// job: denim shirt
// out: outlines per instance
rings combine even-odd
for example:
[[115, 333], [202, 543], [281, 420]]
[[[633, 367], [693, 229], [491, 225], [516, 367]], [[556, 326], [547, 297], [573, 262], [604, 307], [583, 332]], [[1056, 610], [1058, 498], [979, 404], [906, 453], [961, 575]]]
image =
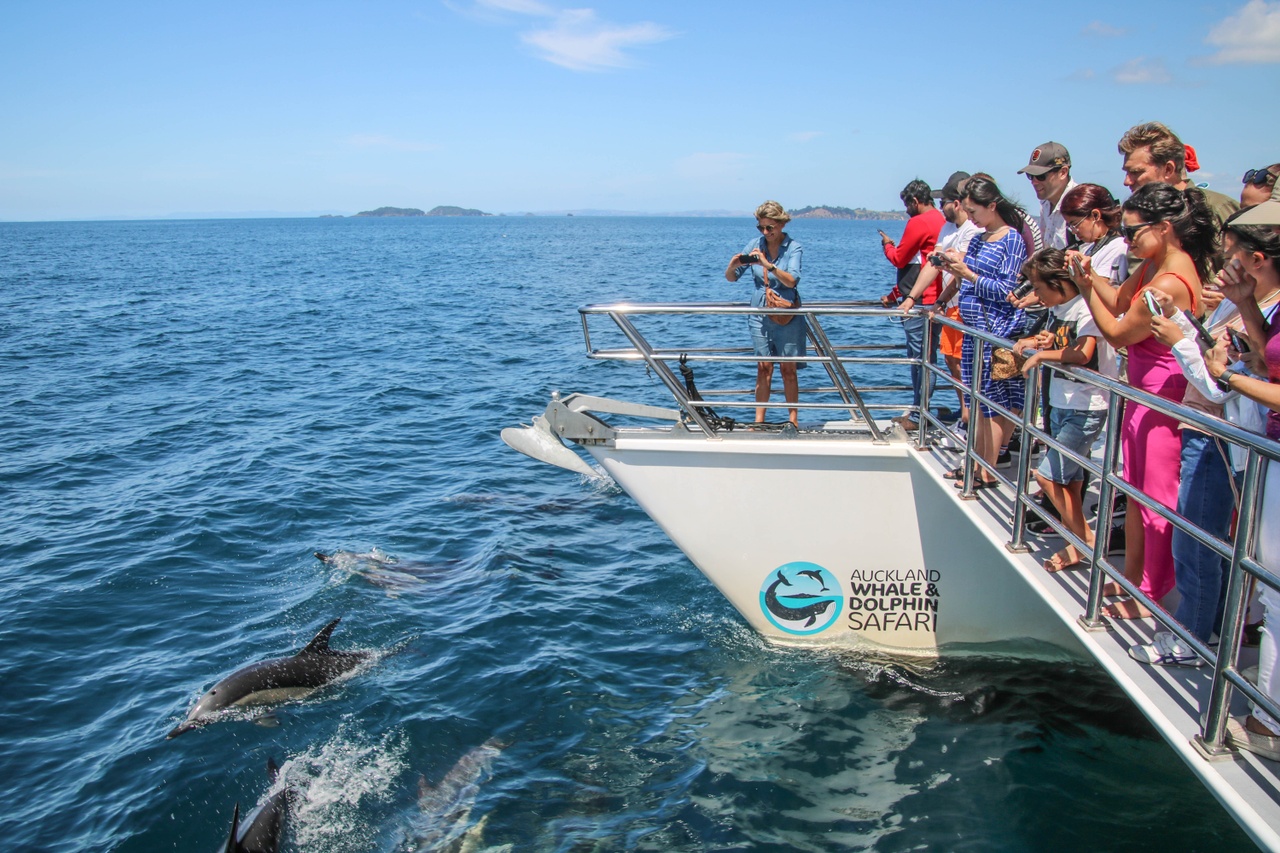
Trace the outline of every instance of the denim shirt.
[[[764, 307], [766, 282], [781, 298], [794, 303], [798, 296], [796, 288], [783, 286], [777, 277], [766, 271], [763, 264], [754, 264], [737, 268], [737, 276], [741, 276], [744, 269], [749, 268], [752, 273], [755, 286], [751, 303], [755, 307]], [[796, 284], [800, 281], [801, 271], [802, 245], [784, 233], [778, 257], [770, 260], [773, 265], [793, 276]], [[740, 254], [748, 254], [752, 251], [758, 249], [768, 258], [768, 249], [763, 236], [747, 244]]]

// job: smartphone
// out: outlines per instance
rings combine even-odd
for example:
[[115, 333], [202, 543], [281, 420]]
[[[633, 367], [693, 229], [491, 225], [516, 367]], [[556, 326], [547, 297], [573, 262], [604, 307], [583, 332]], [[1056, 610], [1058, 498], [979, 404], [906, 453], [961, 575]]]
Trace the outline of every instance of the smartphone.
[[1071, 274], [1075, 277], [1080, 277], [1084, 275], [1084, 268], [1077, 255], [1070, 258], [1069, 265]]
[[938, 252], [932, 252], [927, 257], [929, 263], [936, 267], [941, 268], [946, 261], [946, 256]]
[[878, 234], [881, 236], [882, 240], [890, 239], [888, 235], [882, 230], [878, 230]]
[[1193, 315], [1191, 311], [1184, 309], [1183, 314], [1195, 329], [1197, 337], [1203, 346], [1207, 349], [1211, 349], [1216, 345], [1216, 341], [1203, 324]]
[[1246, 337], [1236, 330], [1232, 328], [1228, 328], [1228, 334], [1231, 344], [1239, 354], [1243, 354], [1251, 351]]
[[1159, 303], [1149, 289], [1142, 292], [1142, 297], [1152, 316], [1164, 316], [1163, 312]]

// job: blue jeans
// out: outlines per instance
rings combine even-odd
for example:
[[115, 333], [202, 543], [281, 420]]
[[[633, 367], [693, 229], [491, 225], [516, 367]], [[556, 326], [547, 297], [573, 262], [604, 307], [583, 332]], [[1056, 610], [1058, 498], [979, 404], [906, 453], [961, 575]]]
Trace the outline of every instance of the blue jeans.
[[[1218, 446], [1211, 437], [1191, 429], [1182, 429], [1181, 476], [1177, 512], [1220, 539], [1227, 540], [1235, 501], [1232, 489], [1232, 474]], [[1221, 605], [1227, 579], [1224, 558], [1175, 527], [1172, 542], [1176, 587], [1182, 597], [1173, 616], [1201, 641], [1207, 642], [1221, 618]]]
[[[906, 339], [907, 358], [919, 358], [923, 355], [929, 364], [935, 364], [941, 329], [941, 324], [933, 324], [927, 355], [924, 352], [924, 333], [926, 322], [925, 318], [918, 316], [909, 316], [901, 321]], [[921, 400], [921, 387], [923, 368], [913, 364], [910, 369], [911, 382], [913, 391], [912, 405], [918, 410]]]

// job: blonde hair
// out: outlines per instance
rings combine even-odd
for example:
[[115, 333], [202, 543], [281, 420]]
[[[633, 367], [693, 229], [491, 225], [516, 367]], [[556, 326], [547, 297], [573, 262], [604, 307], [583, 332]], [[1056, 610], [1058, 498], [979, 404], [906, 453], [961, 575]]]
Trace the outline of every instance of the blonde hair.
[[1134, 126], [1125, 133], [1118, 144], [1119, 154], [1128, 155], [1142, 147], [1148, 147], [1152, 162], [1158, 166], [1173, 162], [1177, 168], [1179, 177], [1185, 177], [1186, 147], [1173, 131], [1161, 122], [1149, 122]]
[[766, 218], [785, 223], [790, 221], [791, 217], [777, 201], [769, 200], [760, 205], [755, 212], [755, 217], [758, 219]]

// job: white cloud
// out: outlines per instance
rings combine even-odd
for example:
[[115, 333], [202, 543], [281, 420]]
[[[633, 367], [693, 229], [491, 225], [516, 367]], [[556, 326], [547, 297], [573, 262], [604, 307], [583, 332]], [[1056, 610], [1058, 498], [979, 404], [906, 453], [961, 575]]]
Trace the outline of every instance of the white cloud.
[[1158, 58], [1151, 59], [1144, 56], [1135, 58], [1112, 70], [1112, 79], [1117, 83], [1125, 85], [1158, 84], [1156, 85], [1173, 83], [1173, 78], [1162, 59]]
[[1216, 64], [1245, 63], [1280, 63], [1280, 2], [1267, 2], [1263, 0], [1251, 0], [1246, 5], [1213, 27], [1204, 41], [1219, 49], [1216, 53], [1207, 58], [1208, 62]]
[[356, 134], [345, 138], [345, 143], [349, 146], [359, 148], [379, 148], [405, 152], [422, 152], [438, 150], [440, 145], [413, 142], [376, 134]]
[[628, 48], [667, 40], [675, 34], [658, 24], [647, 22], [628, 25], [615, 25], [599, 20], [593, 9], [570, 9], [558, 13], [551, 27], [526, 33], [521, 37], [523, 41], [537, 49], [542, 59], [572, 70], [589, 71], [631, 66], [634, 62], [624, 51]]
[[1124, 36], [1128, 34], [1128, 30], [1110, 25], [1104, 22], [1095, 20], [1083, 27], [1081, 31], [1082, 35], [1106, 38], [1115, 38]]

